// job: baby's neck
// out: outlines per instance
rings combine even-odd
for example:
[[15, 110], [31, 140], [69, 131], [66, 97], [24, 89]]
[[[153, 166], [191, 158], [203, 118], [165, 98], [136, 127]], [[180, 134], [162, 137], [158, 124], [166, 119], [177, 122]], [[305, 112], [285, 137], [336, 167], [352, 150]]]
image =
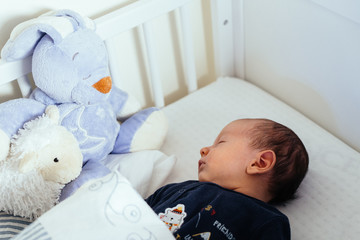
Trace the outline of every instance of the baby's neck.
[[257, 199], [267, 203], [271, 200], [271, 196], [268, 190], [267, 184], [264, 183], [264, 178], [256, 177], [251, 177], [247, 179], [242, 181], [241, 185], [240, 185], [236, 188], [232, 189], [232, 190], [246, 195]]
[[241, 188], [233, 189], [233, 191], [241, 193], [254, 198], [262, 201], [267, 203], [268, 202], [272, 199], [271, 198], [269, 194], [266, 192], [265, 194], [265, 191], [256, 188], [251, 188], [239, 187]]

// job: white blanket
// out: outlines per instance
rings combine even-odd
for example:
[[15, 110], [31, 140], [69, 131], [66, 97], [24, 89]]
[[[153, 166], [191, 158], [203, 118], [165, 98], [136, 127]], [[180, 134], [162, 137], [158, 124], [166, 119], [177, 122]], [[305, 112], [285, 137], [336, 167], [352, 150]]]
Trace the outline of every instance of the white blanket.
[[134, 190], [129, 181], [118, 172], [115, 171], [101, 179], [90, 181], [80, 188], [75, 194], [58, 205], [43, 215], [13, 239], [19, 240], [42, 239], [64, 240], [79, 239], [140, 239], [158, 240], [165, 239], [174, 239], [172, 235], [165, 225], [146, 203], [138, 193]]

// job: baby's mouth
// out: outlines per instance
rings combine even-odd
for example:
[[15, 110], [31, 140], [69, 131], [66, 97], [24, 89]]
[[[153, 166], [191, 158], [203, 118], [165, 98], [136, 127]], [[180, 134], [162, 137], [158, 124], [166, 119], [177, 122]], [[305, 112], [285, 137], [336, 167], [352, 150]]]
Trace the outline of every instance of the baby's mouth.
[[200, 170], [201, 167], [205, 165], [205, 161], [200, 159], [198, 163], [198, 169]]

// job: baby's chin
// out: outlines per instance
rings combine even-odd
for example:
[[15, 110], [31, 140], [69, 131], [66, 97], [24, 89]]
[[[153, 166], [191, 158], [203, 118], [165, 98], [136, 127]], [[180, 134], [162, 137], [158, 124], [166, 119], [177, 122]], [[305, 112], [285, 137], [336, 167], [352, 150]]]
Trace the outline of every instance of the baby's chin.
[[198, 174], [198, 181], [201, 182], [210, 182], [210, 178], [209, 180], [206, 176], [203, 176], [206, 174], [202, 174], [200, 171]]
[[199, 168], [198, 173], [198, 181], [201, 182], [214, 182], [215, 180], [214, 176], [207, 170], [209, 169], [207, 169], [203, 167], [204, 168]]
[[198, 181], [203, 182], [203, 179], [200, 169], [198, 169]]

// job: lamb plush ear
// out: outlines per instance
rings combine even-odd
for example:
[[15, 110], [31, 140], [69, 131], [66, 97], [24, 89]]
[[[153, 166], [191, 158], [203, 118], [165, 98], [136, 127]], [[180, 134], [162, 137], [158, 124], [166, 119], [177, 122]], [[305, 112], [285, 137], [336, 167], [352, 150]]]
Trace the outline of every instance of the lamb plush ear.
[[46, 108], [45, 112], [46, 116], [51, 120], [52, 120], [53, 123], [58, 124], [59, 124], [60, 115], [58, 107], [54, 105], [50, 105]]
[[89, 19], [81, 16], [81, 15], [70, 10], [61, 10], [59, 11], [53, 11], [40, 16], [36, 18], [21, 23], [14, 28], [9, 39], [1, 51], [1, 58], [7, 61], [14, 61], [25, 58], [31, 55], [39, 41], [45, 34], [49, 35], [56, 44], [60, 43], [66, 36], [75, 31], [80, 27], [94, 28], [94, 23]]
[[28, 152], [30, 153], [26, 153], [26, 155], [21, 160], [19, 164], [19, 171], [23, 173], [29, 172], [30, 171], [36, 168], [35, 164], [37, 161], [36, 162], [37, 157], [37, 153], [35, 152]]

